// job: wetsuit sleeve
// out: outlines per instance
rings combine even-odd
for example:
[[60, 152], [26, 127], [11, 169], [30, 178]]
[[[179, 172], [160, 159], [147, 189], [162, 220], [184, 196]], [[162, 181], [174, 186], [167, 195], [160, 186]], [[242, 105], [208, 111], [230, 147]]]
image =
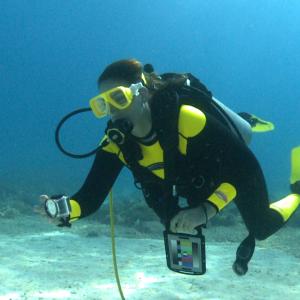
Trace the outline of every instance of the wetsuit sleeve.
[[72, 208], [71, 219], [75, 220], [76, 219], [85, 217], [93, 213], [101, 206], [118, 176], [123, 166], [123, 164], [118, 158], [115, 154], [107, 152], [102, 149], [100, 149], [97, 153], [91, 169], [85, 181], [79, 191], [70, 197], [71, 205]]

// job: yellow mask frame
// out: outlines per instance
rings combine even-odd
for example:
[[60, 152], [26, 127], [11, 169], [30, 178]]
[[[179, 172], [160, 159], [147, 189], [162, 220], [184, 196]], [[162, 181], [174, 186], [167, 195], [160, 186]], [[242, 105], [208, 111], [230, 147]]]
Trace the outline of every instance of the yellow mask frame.
[[129, 87], [120, 86], [113, 88], [98, 95], [90, 99], [89, 103], [92, 110], [94, 114], [97, 118], [102, 118], [109, 114], [109, 105], [111, 105], [118, 110], [122, 110], [128, 108], [131, 104], [134, 97], [139, 95], [139, 89], [145, 86], [141, 83], [143, 82], [139, 82], [130, 85]]

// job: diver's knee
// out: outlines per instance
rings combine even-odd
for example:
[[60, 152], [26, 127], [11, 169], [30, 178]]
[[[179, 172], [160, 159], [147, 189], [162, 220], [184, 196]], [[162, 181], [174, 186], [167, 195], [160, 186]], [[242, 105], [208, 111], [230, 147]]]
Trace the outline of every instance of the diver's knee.
[[251, 232], [255, 238], [257, 240], [261, 241], [267, 239], [270, 235], [269, 233], [264, 230], [259, 228], [260, 229], [257, 229], [253, 231], [251, 231]]

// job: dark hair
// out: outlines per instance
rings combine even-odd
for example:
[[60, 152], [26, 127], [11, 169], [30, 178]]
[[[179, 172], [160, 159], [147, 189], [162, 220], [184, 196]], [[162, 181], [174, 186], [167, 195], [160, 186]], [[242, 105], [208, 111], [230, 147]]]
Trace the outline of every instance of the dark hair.
[[[176, 77], [173, 73], [166, 73], [161, 77], [156, 74], [152, 65], [147, 64], [143, 67], [142, 63], [135, 59], [126, 59], [117, 61], [107, 66], [99, 77], [98, 80], [98, 87], [100, 88], [101, 83], [107, 80], [113, 80], [125, 82], [128, 85], [142, 81], [147, 88], [151, 90], [153, 94], [164, 89], [175, 87], [174, 88], [182, 86], [187, 79], [185, 75], [179, 75], [178, 73]], [[144, 82], [143, 78], [147, 81]], [[142, 78], [142, 73], [144, 76]]]
[[110, 80], [118, 80], [125, 81], [129, 85], [141, 81], [141, 77], [143, 69], [142, 63], [137, 60], [133, 59], [126, 59], [128, 60], [123, 60], [117, 61], [107, 66], [99, 77], [97, 82], [99, 88], [103, 81]]

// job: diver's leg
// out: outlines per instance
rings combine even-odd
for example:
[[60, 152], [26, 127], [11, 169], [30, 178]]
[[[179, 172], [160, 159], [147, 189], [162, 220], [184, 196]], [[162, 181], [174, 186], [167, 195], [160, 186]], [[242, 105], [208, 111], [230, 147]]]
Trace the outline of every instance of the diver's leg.
[[234, 201], [238, 208], [248, 230], [256, 239], [262, 240], [266, 238], [276, 232], [284, 223], [282, 218], [280, 214], [274, 210], [269, 209], [269, 203], [268, 199], [267, 190], [262, 176], [260, 179], [257, 177], [247, 184], [246, 182], [244, 186], [240, 185], [240, 189], [238, 191], [238, 198]]
[[[236, 164], [240, 164], [242, 168], [234, 172], [231, 170], [231, 175], [237, 189], [237, 198], [235, 202], [250, 233], [254, 235], [256, 239], [262, 240], [268, 237], [280, 229], [296, 210], [300, 203], [300, 195], [296, 194], [292, 194], [270, 205], [265, 179], [263, 173], [259, 164], [252, 152], [245, 147], [234, 155]], [[295, 176], [290, 177], [295, 181]], [[292, 166], [292, 170], [296, 169]]]
[[238, 197], [235, 202], [239, 210], [250, 233], [254, 235], [256, 239], [262, 240], [270, 236], [283, 226], [295, 211], [300, 204], [300, 195], [296, 194], [292, 194], [276, 202], [269, 204], [267, 189], [263, 173], [254, 155], [252, 153], [246, 161], [244, 158], [244, 165], [245, 169], [239, 174], [238, 183]]
[[300, 204], [300, 147], [295, 147], [297, 148], [292, 149], [291, 156], [291, 171], [290, 184], [291, 190], [293, 194], [291, 194], [280, 200], [271, 204], [270, 208], [278, 212], [282, 217], [285, 223], [295, 211]]

